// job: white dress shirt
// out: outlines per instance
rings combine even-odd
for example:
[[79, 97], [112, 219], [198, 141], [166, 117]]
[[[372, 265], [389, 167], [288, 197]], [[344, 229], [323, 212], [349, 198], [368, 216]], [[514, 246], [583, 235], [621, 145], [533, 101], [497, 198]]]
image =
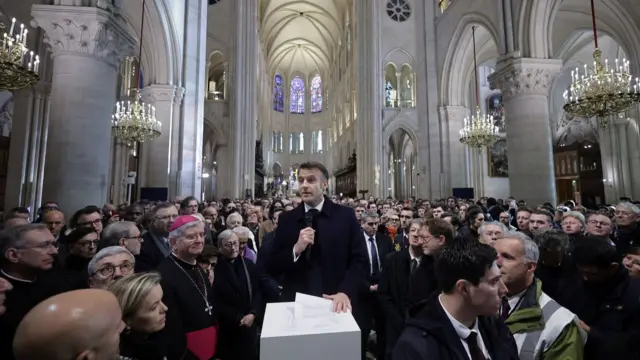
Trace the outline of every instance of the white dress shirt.
[[471, 354], [466, 340], [473, 331], [477, 333], [478, 344], [486, 359], [487, 360], [491, 360], [489, 353], [483, 341], [481, 333], [478, 326], [478, 321], [476, 320], [472, 328], [469, 328], [454, 318], [446, 309], [442, 304], [441, 295], [438, 298], [438, 299], [445, 313], [449, 319], [461, 341], [464, 348], [469, 358], [471, 358]]
[[380, 265], [381, 265], [378, 248], [375, 238], [375, 236], [369, 236], [365, 231], [364, 236], [368, 253], [370, 268], [370, 274], [373, 274], [374, 270], [373, 266], [373, 262], [371, 248], [372, 246], [375, 247], [378, 264], [379, 267], [378, 272], [382, 271], [381, 270]]
[[[310, 206], [305, 203], [303, 203], [305, 211], [305, 213], [312, 209], [312, 208], [317, 210], [320, 211], [322, 210], [324, 203], [325, 200], [323, 195], [322, 201], [317, 205], [318, 206], [312, 207]], [[294, 263], [297, 262], [301, 255], [296, 255], [295, 251], [295, 247], [294, 245], [293, 252], [293, 259]]]

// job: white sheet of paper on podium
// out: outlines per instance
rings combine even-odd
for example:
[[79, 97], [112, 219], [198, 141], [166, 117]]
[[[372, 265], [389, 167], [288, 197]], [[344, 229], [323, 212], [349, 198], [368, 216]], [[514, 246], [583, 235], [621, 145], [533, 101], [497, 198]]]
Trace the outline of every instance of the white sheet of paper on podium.
[[323, 359], [360, 360], [360, 330], [351, 313], [344, 313], [338, 314], [333, 312], [330, 300], [298, 293], [294, 302], [282, 303], [271, 303], [267, 304], [261, 336], [260, 360], [318, 360]]

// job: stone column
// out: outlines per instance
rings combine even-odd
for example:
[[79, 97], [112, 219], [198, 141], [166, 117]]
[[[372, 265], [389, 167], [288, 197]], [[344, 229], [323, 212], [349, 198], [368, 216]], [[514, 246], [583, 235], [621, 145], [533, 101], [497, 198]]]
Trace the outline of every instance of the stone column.
[[638, 119], [630, 119], [628, 130], [626, 134], [628, 146], [628, 155], [631, 173], [632, 189], [632, 198], [636, 199], [640, 197], [640, 133], [638, 123]]
[[32, 131], [32, 124], [34, 100], [34, 93], [33, 88], [28, 88], [13, 92], [13, 102], [14, 110], [12, 122], [11, 138], [7, 168], [6, 190], [5, 195], [5, 202], [4, 206], [7, 210], [17, 206], [29, 206], [29, 202], [26, 195], [28, 187], [27, 178], [28, 169], [29, 149], [32, 147], [30, 135]]
[[444, 106], [439, 108], [440, 116], [442, 123], [447, 125], [443, 128], [444, 154], [445, 178], [444, 191], [447, 196], [452, 195], [452, 188], [463, 188], [469, 186], [468, 177], [469, 170], [467, 166], [467, 150], [465, 145], [460, 142], [460, 131], [463, 127], [465, 117], [469, 116], [469, 110], [462, 106]]
[[622, 196], [632, 197], [632, 175], [630, 170], [629, 155], [629, 148], [627, 140], [627, 130], [629, 127], [629, 120], [625, 118], [623, 119], [616, 119], [614, 127], [610, 130], [616, 132], [618, 146], [620, 165], [619, 171], [621, 175], [619, 177], [620, 183], [619, 188], [620, 186]]
[[[356, 96], [357, 95], [356, 144], [357, 160], [357, 190], [369, 190], [368, 194], [380, 198], [385, 198], [385, 188], [374, 185], [376, 164], [383, 168], [384, 153], [382, 124], [383, 78], [378, 75], [382, 73], [382, 63], [380, 59], [380, 29], [379, 24], [380, 2], [367, 0], [357, 0], [355, 5], [357, 17], [356, 23], [357, 27], [357, 40], [356, 59], [353, 64], [358, 64]], [[395, 188], [397, 194], [399, 189]]]
[[206, 43], [207, 13], [208, 3], [203, 0], [185, 0], [181, 2], [174, 2], [184, 4], [184, 16], [182, 26], [185, 36], [183, 43], [182, 64], [182, 77], [181, 86], [189, 90], [184, 93], [183, 105], [180, 110], [180, 126], [173, 129], [179, 133], [179, 148], [177, 154], [177, 194], [185, 196], [194, 195], [198, 200], [201, 196], [203, 136], [204, 118], [204, 103], [206, 91], [207, 72], [205, 66], [207, 57], [206, 50]]
[[181, 114], [182, 112], [182, 105], [185, 89], [183, 88], [177, 88], [173, 100], [173, 112], [171, 124], [172, 131], [169, 133], [170, 139], [170, 156], [171, 154], [170, 163], [169, 190], [169, 199], [172, 199], [176, 196], [181, 196], [180, 185], [180, 180], [179, 153], [181, 149], [181, 136], [180, 131], [182, 124]]
[[230, 148], [231, 164], [229, 164], [231, 192], [231, 197], [244, 197], [245, 189], [250, 189], [255, 194], [254, 188], [255, 168], [255, 151], [256, 131], [255, 127], [257, 100], [256, 91], [257, 87], [256, 74], [256, 50], [258, 46], [257, 27], [258, 22], [257, 15], [258, 4], [256, 0], [235, 0], [236, 25], [235, 29], [233, 62], [230, 69], [231, 81], [229, 90], [231, 97], [231, 103], [230, 120], [231, 124], [230, 135]]
[[52, 46], [53, 58], [50, 122], [47, 145], [47, 160], [43, 190], [44, 198], [58, 202], [67, 215], [87, 205], [102, 205], [108, 198], [109, 182], [109, 168], [111, 141], [111, 117], [116, 99], [117, 68], [123, 56], [133, 52], [134, 39], [127, 33], [125, 22], [102, 9], [88, 7], [39, 5], [33, 5], [32, 12], [35, 25], [42, 27], [46, 33], [45, 40]]
[[558, 60], [519, 58], [505, 58], [498, 62], [497, 71], [489, 77], [492, 89], [499, 88], [502, 92], [505, 111], [508, 123], [507, 130], [507, 140], [510, 192], [518, 200], [522, 199], [532, 206], [536, 206], [545, 202], [556, 204], [556, 193], [553, 155], [548, 98], [551, 82], [562, 66], [562, 62]]
[[156, 84], [147, 86], [142, 89], [142, 95], [144, 102], [155, 105], [156, 111], [156, 119], [162, 123], [162, 134], [156, 139], [142, 144], [142, 152], [145, 153], [145, 173], [139, 174], [142, 187], [157, 188], [168, 188], [171, 160], [171, 135], [173, 131], [173, 122], [174, 104], [176, 96], [177, 87], [173, 85], [163, 85]]

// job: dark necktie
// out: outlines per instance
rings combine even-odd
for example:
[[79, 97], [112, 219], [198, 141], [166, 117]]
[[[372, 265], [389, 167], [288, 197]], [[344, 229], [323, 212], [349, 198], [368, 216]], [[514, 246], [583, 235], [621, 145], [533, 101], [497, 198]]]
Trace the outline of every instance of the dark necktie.
[[502, 300], [501, 312], [500, 316], [501, 320], [505, 321], [508, 317], [511, 309], [507, 297], [503, 297]]
[[411, 260], [410, 271], [411, 274], [413, 274], [417, 268], [419, 264], [417, 258], [415, 258]]
[[470, 354], [471, 356], [471, 360], [486, 360], [486, 359], [478, 343], [478, 336], [477, 332], [473, 331], [472, 330], [470, 334], [465, 340], [468, 345]]
[[371, 263], [372, 269], [371, 273], [372, 277], [376, 278], [379, 274], [380, 270], [378, 259], [378, 256], [374, 237], [369, 237], [370, 247]]

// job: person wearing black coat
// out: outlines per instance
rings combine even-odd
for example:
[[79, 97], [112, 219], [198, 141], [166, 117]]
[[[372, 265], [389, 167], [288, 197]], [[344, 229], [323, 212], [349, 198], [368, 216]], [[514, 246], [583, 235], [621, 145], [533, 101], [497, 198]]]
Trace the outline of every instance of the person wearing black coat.
[[442, 288], [442, 293], [433, 296], [409, 309], [406, 327], [395, 346], [392, 360], [483, 360], [519, 360], [516, 343], [505, 324], [496, 317], [501, 305], [501, 300], [508, 292], [501, 278], [501, 274], [496, 262], [497, 254], [493, 248], [485, 244], [463, 241], [455, 241], [446, 244], [436, 263], [435, 271], [438, 282]]
[[300, 165], [298, 175], [303, 203], [295, 209], [281, 213], [275, 235], [273, 253], [267, 264], [268, 272], [275, 277], [282, 276], [282, 301], [294, 301], [297, 291], [314, 296], [325, 296], [333, 301], [334, 309], [338, 311], [346, 311], [357, 303], [357, 296], [365, 277], [365, 270], [369, 265], [366, 245], [362, 241], [362, 233], [353, 209], [334, 203], [328, 197], [322, 196], [328, 185], [328, 170], [321, 163], [309, 162]]

